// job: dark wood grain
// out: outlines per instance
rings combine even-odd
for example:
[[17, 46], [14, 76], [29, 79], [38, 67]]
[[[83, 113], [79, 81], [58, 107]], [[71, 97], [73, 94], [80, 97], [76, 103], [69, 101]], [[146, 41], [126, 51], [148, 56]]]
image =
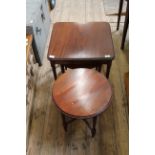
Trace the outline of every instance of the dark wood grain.
[[105, 110], [108, 106], [110, 102], [112, 94], [111, 86], [110, 85], [108, 81], [103, 75], [92, 69], [75, 69], [73, 70], [69, 70], [58, 78], [55, 82], [52, 89], [52, 93], [53, 99], [57, 107], [65, 114], [71, 117], [76, 118], [88, 118], [93, 117], [99, 114]]
[[110, 59], [114, 59], [114, 52], [112, 40], [110, 27], [109, 23], [103, 22], [91, 22], [86, 24], [82, 24], [70, 22], [58, 22], [60, 23], [55, 23], [53, 27], [53, 30], [49, 47], [48, 56], [53, 55], [55, 60], [68, 59], [66, 60], [81, 59], [94, 59], [92, 60], [99, 59], [103, 59], [105, 55], [110, 55]]
[[[109, 23], [105, 22], [90, 22], [85, 24], [81, 24], [72, 22], [59, 22], [54, 24], [50, 42], [48, 52], [48, 58], [52, 64], [60, 64], [70, 68], [89, 68], [101, 66], [102, 64], [106, 64], [111, 63], [115, 56], [112, 38], [111, 31]], [[108, 75], [109, 78], [109, 73], [105, 74]]]
[[[68, 126], [68, 133], [66, 134], [63, 127], [60, 113], [55, 106], [51, 100], [51, 89], [49, 83], [53, 83], [54, 81], [49, 70], [49, 64], [45, 58], [43, 62], [44, 66], [45, 67], [41, 68], [41, 75], [47, 75], [43, 78], [38, 78], [36, 82], [38, 87], [36, 87], [34, 102], [34, 109], [33, 111], [37, 114], [39, 110], [45, 112], [45, 118], [43, 115], [39, 115], [37, 119], [33, 117], [32, 122], [28, 148], [27, 153], [29, 155], [128, 155], [129, 146], [128, 131], [128, 114], [126, 110], [126, 99], [125, 91], [123, 85], [124, 79], [124, 75], [128, 70], [128, 60], [126, 59], [126, 55], [129, 49], [125, 48], [126, 52], [122, 52], [120, 49], [120, 45], [121, 37], [120, 33], [113, 33], [113, 39], [115, 50], [116, 58], [112, 61], [112, 65], [110, 73], [110, 84], [111, 82], [113, 92], [112, 103], [105, 112], [104, 112], [98, 117], [96, 126], [97, 132], [94, 138], [89, 137], [90, 131], [84, 123], [83, 121], [76, 121], [72, 123]], [[51, 13], [52, 19], [52, 23], [59, 21], [74, 21], [84, 23], [88, 21], [102, 21], [105, 19], [105, 15], [103, 5], [103, 0], [89, 0], [85, 1], [83, 0], [79, 1], [71, 0], [57, 0], [57, 5]], [[102, 75], [104, 73], [102, 67]], [[53, 23], [52, 26], [53, 29]]]

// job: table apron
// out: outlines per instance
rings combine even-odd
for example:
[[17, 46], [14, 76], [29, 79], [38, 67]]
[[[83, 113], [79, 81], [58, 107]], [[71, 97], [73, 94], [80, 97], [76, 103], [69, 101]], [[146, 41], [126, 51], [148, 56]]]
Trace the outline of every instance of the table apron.
[[106, 77], [109, 78], [110, 69], [111, 67], [112, 61], [111, 59], [109, 60], [95, 60], [97, 61], [89, 60], [89, 61], [87, 60], [83, 61], [85, 60], [73, 61], [62, 61], [50, 60], [51, 65], [53, 72], [55, 80], [57, 79], [57, 75], [56, 71], [55, 64], [57, 64], [61, 65], [61, 72], [63, 73], [65, 72], [65, 68], [72, 68], [70, 69], [79, 68], [92, 68], [96, 67], [96, 71], [97, 69], [100, 73], [101, 72], [101, 68], [102, 64], [106, 64], [107, 66], [106, 73]]
[[61, 61], [53, 60], [49, 60], [51, 64], [52, 64], [55, 65], [53, 64], [67, 65], [93, 65], [93, 66], [97, 65], [108, 64], [109, 62], [113, 62], [112, 61], [111, 59], [107, 60], [75, 60], [71, 61], [65, 60]]

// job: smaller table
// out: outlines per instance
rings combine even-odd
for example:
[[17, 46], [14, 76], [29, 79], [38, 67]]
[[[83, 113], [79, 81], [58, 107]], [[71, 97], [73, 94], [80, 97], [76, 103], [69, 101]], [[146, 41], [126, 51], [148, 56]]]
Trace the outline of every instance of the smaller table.
[[48, 56], [47, 56], [51, 64], [51, 66], [53, 70], [54, 77], [56, 80], [57, 76], [55, 66], [55, 64], [60, 64], [62, 72], [64, 72], [64, 67], [73, 68], [91, 68], [96, 67], [97, 71], [101, 71], [101, 67], [103, 63], [107, 65], [106, 75], [107, 79], [109, 76], [111, 65], [115, 55], [114, 50], [111, 31], [109, 23], [105, 22], [91, 22], [84, 24], [77, 23], [71, 22], [59, 22], [54, 24], [48, 51]]
[[[96, 127], [97, 116], [107, 109], [107, 108], [111, 102], [112, 92], [111, 86], [110, 85], [107, 79], [100, 73], [93, 69], [85, 69], [82, 68], [78, 69], [68, 70], [57, 79], [54, 84], [52, 90], [52, 97], [55, 104], [61, 112], [62, 113], [63, 125], [65, 130], [67, 131], [67, 125], [73, 121], [74, 120], [78, 119], [82, 119], [87, 125], [90, 129], [92, 133], [92, 136], [94, 136], [96, 132], [95, 125]], [[91, 126], [89, 122], [86, 120], [90, 118], [94, 119], [93, 120], [93, 125]], [[69, 117], [70, 119], [68, 122], [65, 117]]]

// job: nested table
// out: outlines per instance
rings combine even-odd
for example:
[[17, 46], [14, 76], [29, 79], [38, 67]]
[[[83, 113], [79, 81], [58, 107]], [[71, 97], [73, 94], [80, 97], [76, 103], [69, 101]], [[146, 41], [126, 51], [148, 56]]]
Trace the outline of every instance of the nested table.
[[[92, 133], [92, 136], [94, 136], [96, 132], [95, 125], [96, 127], [97, 116], [101, 113], [106, 110], [110, 103], [111, 103], [112, 91], [111, 87], [108, 81], [102, 74], [97, 71], [93, 69], [87, 69], [82, 68], [78, 69], [68, 70], [57, 79], [54, 84], [52, 88], [52, 97], [55, 104], [62, 114], [63, 124], [65, 130], [67, 131], [67, 125], [73, 121], [77, 119], [82, 119], [90, 129]], [[90, 118], [92, 118], [93, 122], [93, 124], [89, 124], [91, 123], [86, 120]], [[67, 121], [66, 118], [71, 118]]]
[[109, 76], [111, 65], [115, 55], [114, 50], [112, 38], [111, 31], [109, 23], [103, 22], [90, 22], [85, 24], [81, 24], [72, 22], [59, 22], [54, 24], [50, 42], [48, 52], [48, 56], [47, 56], [51, 64], [53, 71], [55, 80], [57, 77], [56, 71], [55, 64], [60, 64], [61, 66], [61, 71], [64, 72], [64, 68], [68, 67], [71, 68], [91, 68], [96, 67], [97, 71], [101, 71], [101, 67], [103, 63], [107, 65], [106, 75], [107, 79]]

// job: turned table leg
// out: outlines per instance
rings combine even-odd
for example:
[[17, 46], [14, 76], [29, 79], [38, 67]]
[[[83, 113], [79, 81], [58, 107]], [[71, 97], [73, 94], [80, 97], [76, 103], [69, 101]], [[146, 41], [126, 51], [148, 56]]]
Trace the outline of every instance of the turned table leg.
[[124, 46], [127, 32], [129, 23], [129, 3], [127, 0], [127, 5], [126, 14], [124, 26], [123, 31], [123, 33], [121, 45], [121, 49], [124, 49]]
[[112, 62], [113, 61], [109, 61], [107, 64], [106, 77], [109, 78], [110, 71]]
[[92, 133], [92, 137], [94, 137], [96, 133], [96, 128], [97, 116], [95, 117], [93, 117], [93, 127], [91, 131]]
[[64, 65], [60, 65], [61, 67], [61, 72], [64, 73], [65, 72], [64, 67]]
[[119, 30], [120, 21], [121, 15], [123, 4], [123, 0], [120, 0], [119, 7], [118, 17], [117, 26], [117, 30]]
[[61, 113], [63, 124], [64, 129], [67, 133], [67, 123], [65, 119], [65, 116], [62, 114]]
[[99, 72], [101, 72], [102, 65], [98, 65], [97, 67], [96, 65], [96, 70]]
[[51, 63], [51, 65], [53, 72], [54, 78], [56, 81], [57, 77], [57, 76], [55, 64]]

